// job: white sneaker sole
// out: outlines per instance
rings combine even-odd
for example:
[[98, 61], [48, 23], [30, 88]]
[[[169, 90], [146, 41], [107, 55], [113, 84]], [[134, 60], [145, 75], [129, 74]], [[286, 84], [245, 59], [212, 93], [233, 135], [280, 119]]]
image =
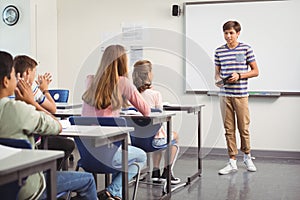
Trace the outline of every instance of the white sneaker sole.
[[257, 170], [258, 169], [253, 169], [247, 168], [247, 171], [252, 172], [256, 172]]
[[[177, 180], [171, 180], [171, 184], [174, 185], [176, 185], [180, 183], [182, 181], [178, 178], [175, 179]], [[163, 178], [159, 179], [163, 182], [166, 182], [166, 179]]]
[[161, 183], [161, 179], [159, 178], [151, 178], [153, 183]]
[[221, 175], [226, 175], [231, 173], [235, 173], [239, 170], [237, 169], [232, 169], [231, 171], [223, 172], [219, 171], [218, 174]]

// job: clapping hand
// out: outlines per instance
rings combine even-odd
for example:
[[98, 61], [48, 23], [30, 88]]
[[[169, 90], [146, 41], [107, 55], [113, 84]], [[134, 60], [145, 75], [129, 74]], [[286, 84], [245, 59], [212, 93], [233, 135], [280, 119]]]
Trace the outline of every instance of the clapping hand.
[[17, 75], [17, 79], [18, 81], [17, 86], [15, 90], [16, 100], [21, 100], [29, 104], [32, 104], [32, 106], [35, 102], [33, 93], [31, 88], [31, 84], [29, 83], [28, 78], [26, 81], [26, 78], [21, 78], [19, 72]]
[[38, 75], [38, 80], [36, 81], [39, 86], [40, 90], [43, 91], [48, 90], [48, 87], [49, 85], [52, 81], [52, 75], [50, 73], [46, 73], [43, 75]]

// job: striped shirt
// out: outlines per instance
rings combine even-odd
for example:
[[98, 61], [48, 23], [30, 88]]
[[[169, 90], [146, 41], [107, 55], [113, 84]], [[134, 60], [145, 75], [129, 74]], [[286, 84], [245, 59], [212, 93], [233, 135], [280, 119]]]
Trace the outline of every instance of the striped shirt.
[[[225, 78], [229, 76], [234, 72], [239, 73], [245, 73], [249, 71], [248, 64], [255, 61], [255, 57], [252, 49], [248, 44], [239, 43], [237, 47], [233, 49], [229, 49], [226, 44], [216, 49], [215, 54], [215, 66], [220, 67], [220, 74], [221, 78]], [[245, 79], [241, 79], [234, 83], [229, 83], [220, 88], [220, 95], [222, 96], [243, 97], [248, 96], [248, 78], [243, 78]]]
[[40, 104], [42, 104], [45, 100], [46, 97], [45, 96], [39, 88], [39, 85], [34, 81], [32, 84], [31, 88], [32, 88], [33, 93], [35, 101], [39, 103]]

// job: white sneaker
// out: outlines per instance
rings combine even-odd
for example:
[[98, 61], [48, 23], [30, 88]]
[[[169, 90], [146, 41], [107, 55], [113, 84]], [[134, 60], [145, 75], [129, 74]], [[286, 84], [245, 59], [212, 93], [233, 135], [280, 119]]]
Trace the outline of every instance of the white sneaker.
[[248, 171], [252, 172], [256, 172], [257, 170], [253, 162], [250, 154], [244, 154], [244, 164], [245, 164]]
[[229, 159], [229, 161], [225, 167], [218, 171], [220, 172], [217, 172], [221, 175], [225, 175], [230, 173], [238, 171], [237, 164], [236, 165], [237, 161], [238, 160]]

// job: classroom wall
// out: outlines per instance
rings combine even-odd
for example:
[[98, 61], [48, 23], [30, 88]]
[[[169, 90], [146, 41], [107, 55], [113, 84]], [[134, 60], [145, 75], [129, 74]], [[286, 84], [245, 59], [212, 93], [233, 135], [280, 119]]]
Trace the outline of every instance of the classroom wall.
[[[53, 76], [52, 86], [55, 87], [57, 86], [57, 36], [57, 6], [56, 1], [50, 0], [45, 0], [41, 1], [37, 0], [1, 0], [0, 3], [1, 18], [0, 23], [0, 49], [10, 52], [13, 56], [23, 54], [25, 54], [37, 60], [39, 64], [36, 72], [42, 74], [49, 71]], [[18, 8], [20, 15], [19, 21], [13, 26], [9, 26], [4, 23], [2, 19], [2, 13], [4, 8], [9, 5], [13, 5]]]
[[[49, 65], [50, 61], [46, 62], [48, 71], [57, 70], [56, 78], [58, 82], [53, 87], [69, 88], [71, 92], [70, 101], [80, 101], [86, 74], [94, 73], [97, 68], [101, 53], [101, 45], [115, 39], [118, 43], [122, 33], [122, 27], [138, 25], [144, 27], [143, 37], [148, 41], [144, 46], [143, 58], [151, 60], [154, 64], [154, 87], [162, 92], [164, 101], [176, 104], [205, 104], [202, 115], [203, 119], [203, 129], [202, 146], [210, 148], [226, 148], [220, 116], [218, 97], [195, 94], [185, 94], [183, 43], [183, 36], [184, 30], [183, 17], [171, 17], [171, 6], [176, 3], [182, 7], [184, 0], [155, 0], [151, 1], [145, 0], [131, 0], [127, 1], [119, 0], [112, 1], [98, 0], [64, 0], [55, 2], [57, 6], [57, 15], [50, 14], [46, 9], [43, 16], [51, 24], [57, 21], [57, 52], [52, 54], [57, 57], [57, 66]], [[300, 135], [298, 129], [298, 123], [300, 116], [300, 97], [286, 97], [273, 98], [251, 97], [249, 101], [251, 120], [252, 149], [263, 150], [300, 151]], [[181, 146], [196, 146], [196, 124], [196, 116], [178, 112], [173, 123], [174, 130], [179, 132]], [[56, 41], [44, 39], [45, 43], [41, 45], [43, 53], [48, 51], [48, 45], [56, 44]], [[21, 37], [16, 33], [9, 35], [1, 29], [0, 31], [1, 37]], [[42, 25], [47, 28], [47, 22]], [[12, 0], [8, 2], [18, 2]]]
[[[152, 41], [144, 51], [144, 58], [149, 59], [159, 67], [154, 68], [154, 86], [163, 93], [163, 100], [170, 103], [195, 104], [205, 104], [203, 111], [203, 146], [208, 147], [226, 148], [220, 116], [218, 97], [210, 97], [205, 95], [185, 94], [184, 68], [182, 55], [176, 55], [177, 50], [183, 52], [183, 37], [181, 37], [184, 32], [183, 16], [177, 17], [171, 16], [171, 4], [178, 4], [183, 8], [183, 0], [176, 1], [172, 0], [157, 0], [151, 1], [145, 0], [115, 1], [93, 0], [86, 1], [82, 0], [65, 0], [57, 1], [58, 11], [58, 62], [59, 86], [70, 88], [75, 92], [78, 87], [77, 81], [84, 86], [84, 78], [77, 73], [87, 73], [95, 71], [98, 66], [88, 66], [85, 64], [98, 65], [97, 55], [102, 53], [93, 51], [102, 43], [110, 38], [118, 38], [122, 31], [122, 26], [127, 25], [140, 24], [147, 29], [152, 28], [156, 29], [146, 31], [151, 37]], [[252, 97], [249, 100], [251, 119], [251, 129], [252, 149], [261, 150], [300, 151], [300, 136], [298, 128], [298, 122], [300, 118], [300, 97], [284, 97], [274, 98]], [[174, 129], [179, 132], [181, 146], [196, 146], [196, 116], [178, 112], [173, 124]], [[74, 93], [73, 101], [80, 101], [80, 94]], [[94, 62], [85, 61], [93, 56]], [[85, 70], [90, 67], [91, 71]], [[219, 23], [214, 26], [221, 26]]]

